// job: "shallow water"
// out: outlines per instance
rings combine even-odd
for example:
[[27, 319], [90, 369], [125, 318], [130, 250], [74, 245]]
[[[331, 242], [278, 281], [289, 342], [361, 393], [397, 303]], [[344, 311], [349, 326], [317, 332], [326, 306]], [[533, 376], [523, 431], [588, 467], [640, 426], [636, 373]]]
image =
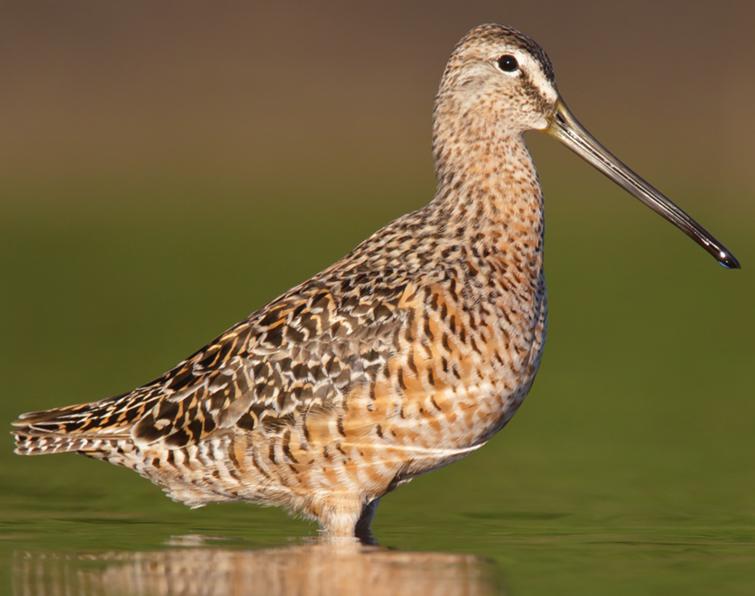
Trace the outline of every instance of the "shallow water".
[[[499, 593], [501, 586], [490, 563], [473, 555], [395, 551], [349, 544], [303, 544], [275, 548], [235, 549], [215, 546], [203, 547], [198, 544], [186, 547], [134, 552], [113, 551], [90, 554], [25, 553], [15, 556], [13, 563], [13, 592], [19, 594], [41, 594], [55, 586], [67, 593], [86, 595], [121, 593], [126, 594], [298, 594], [305, 593], [346, 595], [358, 592], [357, 586], [363, 586], [373, 594], [390, 595], [403, 593], [436, 595], [451, 594], [485, 595]], [[195, 535], [171, 541], [190, 544]]]
[[[609, 229], [558, 209], [550, 213], [548, 247], [551, 323], [544, 363], [532, 394], [510, 425], [484, 448], [460, 462], [412, 482], [384, 499], [373, 525], [380, 547], [317, 544], [314, 527], [278, 511], [241, 504], [217, 505], [193, 511], [168, 501], [158, 489], [127, 471], [71, 455], [24, 459], [0, 449], [0, 590], [13, 594], [235, 594], [247, 593], [384, 594], [755, 594], [755, 403], [752, 389], [755, 325], [752, 316], [753, 276], [720, 270], [703, 253], [642, 212], [628, 214], [625, 226]], [[179, 213], [141, 204], [138, 218], [126, 213], [56, 211], [12, 214], [0, 223], [0, 233], [13, 249], [0, 255], [9, 291], [0, 295], [4, 314], [3, 395], [0, 418], [8, 423], [18, 412], [87, 400], [119, 392], [159, 374], [256, 306], [332, 261], [394, 212], [384, 205], [334, 220], [304, 206], [286, 230], [301, 242], [279, 246], [278, 224], [288, 216], [283, 206], [268, 205], [253, 218], [226, 218], [223, 210]], [[731, 244], [744, 264], [755, 262], [755, 251], [742, 232]], [[638, 248], [634, 224], [649, 230]]]

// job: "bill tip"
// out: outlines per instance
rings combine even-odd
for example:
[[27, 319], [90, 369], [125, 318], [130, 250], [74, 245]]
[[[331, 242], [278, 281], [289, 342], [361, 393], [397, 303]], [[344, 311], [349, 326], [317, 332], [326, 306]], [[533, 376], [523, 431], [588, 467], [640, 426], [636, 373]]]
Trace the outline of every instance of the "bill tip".
[[720, 264], [728, 269], [740, 269], [741, 267], [739, 261], [732, 254], [725, 251], [720, 251], [717, 257]]

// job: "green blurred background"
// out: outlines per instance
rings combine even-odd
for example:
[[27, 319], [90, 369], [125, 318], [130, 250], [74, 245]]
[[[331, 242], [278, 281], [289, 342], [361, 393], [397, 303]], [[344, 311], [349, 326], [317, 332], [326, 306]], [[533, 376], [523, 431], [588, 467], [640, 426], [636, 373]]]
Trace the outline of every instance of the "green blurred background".
[[[701, 221], [734, 251], [744, 268], [725, 272], [694, 244], [548, 138], [529, 137], [546, 193], [550, 332], [542, 369], [529, 400], [506, 430], [468, 459], [411, 483], [383, 501], [374, 527], [382, 543], [400, 550], [474, 554], [492, 570], [491, 590], [519, 594], [658, 594], [755, 594], [755, 441], [753, 272], [755, 265], [752, 97], [755, 92], [755, 8], [748, 2], [422, 2], [376, 3], [4, 2], [0, 10], [0, 251], [3, 396], [0, 417], [7, 425], [19, 412], [114, 395], [151, 379], [265, 302], [331, 263], [379, 226], [431, 199], [434, 186], [429, 141], [432, 99], [449, 50], [469, 27], [488, 20], [514, 25], [540, 41], [555, 63], [560, 90], [578, 117], [606, 145]], [[46, 560], [88, 553], [153, 552], [178, 535], [223, 536], [229, 549], [271, 548], [312, 533], [313, 527], [276, 511], [235, 504], [190, 511], [165, 499], [158, 490], [132, 473], [72, 456], [24, 459], [12, 455], [9, 441], [0, 454], [0, 584], [22, 594], [21, 560], [53, 586]]]

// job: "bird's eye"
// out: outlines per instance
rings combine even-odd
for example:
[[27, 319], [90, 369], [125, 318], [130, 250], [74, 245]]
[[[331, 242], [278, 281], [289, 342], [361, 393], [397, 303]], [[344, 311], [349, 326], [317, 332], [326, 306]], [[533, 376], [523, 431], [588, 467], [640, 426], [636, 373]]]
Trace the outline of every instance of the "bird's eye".
[[509, 73], [517, 71], [519, 68], [518, 62], [515, 57], [509, 54], [507, 54], [500, 57], [497, 62], [498, 67], [503, 71]]

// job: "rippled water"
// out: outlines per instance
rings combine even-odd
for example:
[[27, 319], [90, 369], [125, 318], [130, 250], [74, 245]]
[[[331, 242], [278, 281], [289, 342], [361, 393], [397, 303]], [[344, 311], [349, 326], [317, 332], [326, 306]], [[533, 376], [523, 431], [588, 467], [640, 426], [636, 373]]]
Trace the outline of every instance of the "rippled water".
[[275, 548], [235, 549], [202, 544], [205, 540], [200, 536], [189, 535], [172, 539], [169, 546], [161, 550], [132, 552], [120, 551], [70, 554], [54, 553], [19, 553], [14, 557], [12, 586], [15, 594], [42, 594], [52, 590], [81, 595], [110, 594], [200, 594], [215, 595], [255, 593], [264, 594], [355, 594], [362, 589], [378, 595], [411, 594], [464, 594], [473, 596], [499, 593], [502, 588], [491, 563], [473, 555], [395, 551], [352, 544], [300, 544]]
[[[682, 239], [675, 243], [662, 227], [637, 246], [636, 235], [576, 221], [586, 240], [575, 243], [566, 215], [556, 212], [547, 242], [552, 318], [543, 367], [530, 398], [505, 431], [468, 458], [398, 489], [382, 502], [373, 525], [380, 547], [317, 544], [313, 526], [277, 511], [242, 504], [216, 505], [193, 512], [167, 500], [158, 489], [129, 472], [72, 455], [21, 459], [0, 448], [0, 592], [15, 594], [494, 594], [755, 594], [755, 440], [753, 276], [722, 271]], [[0, 295], [3, 329], [1, 421], [6, 425], [20, 411], [86, 400], [122, 391], [161, 372], [271, 296], [330, 262], [387, 217], [385, 213], [349, 224], [302, 210], [299, 224], [288, 219], [288, 232], [304, 239], [313, 221], [321, 242], [305, 255], [291, 243], [271, 256], [250, 261], [250, 274], [232, 257], [278, 245], [277, 225], [289, 215], [271, 206], [253, 220], [184, 216], [176, 227], [173, 212], [131, 219], [100, 214], [95, 225], [84, 217], [20, 215], [0, 221], [0, 234], [15, 250], [0, 252], [7, 290]], [[755, 246], [732, 243], [745, 266], [755, 261]], [[650, 225], [643, 212], [630, 225]]]
[[461, 511], [423, 511], [430, 503], [411, 503], [408, 497], [386, 511], [376, 528], [384, 545], [369, 548], [349, 543], [323, 544], [311, 536], [311, 528], [272, 512], [237, 505], [200, 512], [181, 511], [157, 501], [156, 510], [128, 513], [100, 512], [85, 500], [69, 502], [68, 510], [17, 508], [24, 515], [4, 522], [0, 558], [11, 594], [355, 594], [448, 594], [551, 593], [702, 594], [708, 593], [747, 594], [755, 587], [755, 550], [751, 519], [722, 518], [708, 526], [687, 515], [668, 512], [665, 519], [530, 510], [505, 513]]

